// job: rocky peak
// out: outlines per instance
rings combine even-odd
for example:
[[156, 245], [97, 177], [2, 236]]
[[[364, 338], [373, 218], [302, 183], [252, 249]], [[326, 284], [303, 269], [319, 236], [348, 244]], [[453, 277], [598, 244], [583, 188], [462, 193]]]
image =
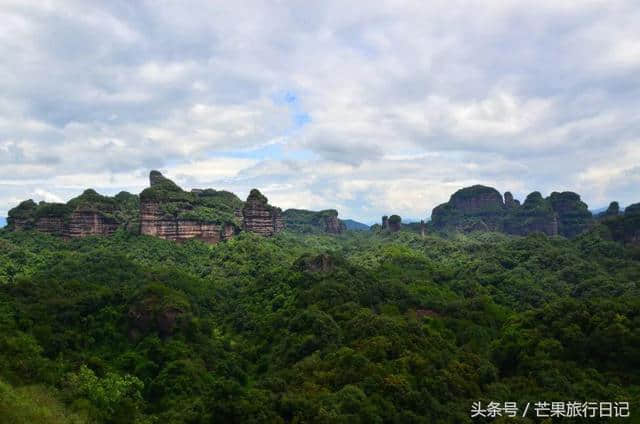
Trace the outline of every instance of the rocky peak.
[[242, 210], [243, 222], [243, 228], [247, 231], [253, 232], [265, 236], [271, 236], [278, 233], [284, 228], [284, 221], [282, 217], [281, 209], [269, 205], [267, 197], [262, 194], [259, 190], [255, 188], [251, 190], [249, 195]]
[[161, 183], [167, 179], [162, 175], [162, 173], [156, 170], [151, 170], [149, 176], [150, 186], [153, 186]]
[[487, 228], [493, 231], [501, 231], [503, 218], [506, 209], [501, 194], [494, 188], [481, 185], [475, 185], [473, 186], [464, 188], [457, 191], [451, 196], [449, 201], [434, 208], [432, 212], [432, 222], [434, 227], [438, 229], [443, 229], [447, 228], [465, 231], [474, 231], [478, 228]]
[[620, 215], [620, 210], [619, 203], [616, 201], [612, 201], [609, 205], [607, 209], [602, 215], [605, 217], [609, 217], [616, 216]]
[[566, 237], [574, 237], [588, 229], [593, 221], [593, 217], [586, 204], [582, 202], [580, 196], [576, 193], [567, 191], [562, 193], [554, 192], [547, 198], [553, 211], [557, 214], [558, 226], [558, 233]]
[[513, 196], [511, 192], [508, 191], [504, 193], [504, 197], [505, 207], [509, 209], [516, 208], [521, 205], [520, 204], [519, 200], [513, 198]]
[[640, 202], [626, 207], [623, 214], [609, 216], [601, 221], [609, 230], [613, 239], [622, 243], [640, 246]]
[[640, 203], [637, 203], [630, 205], [625, 208], [624, 215], [625, 216], [629, 217], [630, 216], [639, 216], [640, 214]]
[[346, 231], [346, 226], [344, 222], [338, 218], [338, 212], [334, 209], [330, 209], [319, 211], [313, 211], [301, 209], [288, 209], [283, 212], [283, 218], [288, 230], [301, 233], [321, 233], [338, 234]]
[[388, 219], [389, 219], [387, 215], [383, 216], [382, 216], [381, 220], [382, 224], [381, 223], [383, 231], [384, 230], [388, 228]]
[[395, 215], [391, 215], [388, 219], [388, 226], [390, 231], [392, 232], [396, 232], [400, 231], [401, 225], [402, 220], [400, 216], [393, 214]]
[[453, 207], [463, 213], [470, 214], [488, 211], [496, 211], [505, 208], [501, 194], [494, 188], [481, 185], [475, 185], [456, 191], [451, 197], [449, 202], [453, 205]]

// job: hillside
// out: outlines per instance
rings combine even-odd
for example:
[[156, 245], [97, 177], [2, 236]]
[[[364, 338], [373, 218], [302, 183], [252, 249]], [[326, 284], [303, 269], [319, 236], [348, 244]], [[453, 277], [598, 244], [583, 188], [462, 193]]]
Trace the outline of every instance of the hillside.
[[[0, 390], [20, 400], [20, 410], [35, 417], [54, 415], [69, 418], [60, 422], [125, 423], [261, 422], [470, 423], [469, 411], [473, 401], [512, 400], [516, 401], [617, 399], [634, 401], [640, 389], [640, 249], [606, 240], [606, 227], [602, 226], [571, 240], [537, 234], [524, 237], [483, 233], [445, 237], [408, 232], [349, 232], [339, 236], [285, 232], [266, 238], [246, 231], [223, 243], [210, 245], [196, 240], [180, 243], [118, 230], [110, 237], [61, 238], [35, 232], [0, 231], [0, 363]], [[48, 399], [35, 410], [35, 396]]]

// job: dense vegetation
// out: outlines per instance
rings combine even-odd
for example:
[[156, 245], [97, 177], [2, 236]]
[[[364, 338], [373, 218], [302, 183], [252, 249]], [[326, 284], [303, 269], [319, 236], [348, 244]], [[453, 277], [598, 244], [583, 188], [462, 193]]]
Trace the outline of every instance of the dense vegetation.
[[[630, 401], [633, 418], [640, 393], [640, 249], [608, 241], [599, 228], [573, 239], [535, 235], [517, 237], [487, 232], [444, 237], [407, 232], [351, 232], [338, 236], [295, 234], [287, 231], [269, 239], [247, 233], [213, 246], [194, 241], [181, 244], [119, 231], [112, 237], [65, 240], [37, 233], [0, 231], [0, 387], [0, 417], [14, 423], [261, 423], [265, 422], [374, 423], [453, 423], [486, 422], [469, 416], [473, 401]], [[535, 422], [526, 418], [494, 422]]]

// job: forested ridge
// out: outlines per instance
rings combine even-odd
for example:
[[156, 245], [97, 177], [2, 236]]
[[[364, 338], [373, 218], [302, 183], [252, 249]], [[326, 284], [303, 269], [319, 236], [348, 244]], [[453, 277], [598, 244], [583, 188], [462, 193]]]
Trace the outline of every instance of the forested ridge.
[[[245, 231], [230, 240], [213, 245], [195, 241], [181, 243], [128, 233], [122, 229], [110, 236], [65, 240], [35, 231], [0, 232], [0, 423], [403, 423], [538, 422], [530, 418], [470, 418], [472, 402], [630, 401], [632, 417], [620, 422], [637, 422], [640, 391], [640, 248], [609, 241], [599, 226], [573, 239], [534, 234], [523, 237], [489, 233], [421, 236], [413, 232], [349, 231], [340, 235], [281, 233], [268, 239]], [[584, 422], [566, 417], [559, 422]]]

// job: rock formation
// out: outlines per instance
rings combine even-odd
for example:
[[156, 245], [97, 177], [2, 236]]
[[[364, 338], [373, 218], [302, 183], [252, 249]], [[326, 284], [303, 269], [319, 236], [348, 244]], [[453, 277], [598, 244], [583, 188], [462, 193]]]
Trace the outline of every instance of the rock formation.
[[[91, 236], [107, 236], [122, 228], [128, 231], [178, 241], [196, 239], [211, 243], [229, 239], [243, 229], [265, 235], [272, 235], [282, 230], [284, 224], [280, 209], [270, 206], [259, 191], [253, 189], [245, 204], [233, 193], [208, 189], [197, 189], [187, 192], [157, 171], [151, 171], [149, 176], [150, 186], [139, 195], [122, 192], [113, 197], [102, 196], [90, 188], [65, 204], [41, 202], [37, 204], [32, 200], [24, 201], [10, 211], [7, 222], [9, 230], [35, 230], [68, 238]], [[326, 223], [327, 231], [341, 231], [336, 211], [333, 220], [327, 216]]]
[[335, 269], [337, 260], [332, 256], [326, 253], [321, 254], [317, 255], [306, 254], [299, 258], [294, 265], [294, 267], [301, 271], [312, 272], [329, 272]]
[[157, 171], [150, 171], [150, 187], [144, 190], [140, 195], [140, 233], [165, 239], [179, 241], [197, 239], [210, 243], [214, 243], [231, 238], [239, 229], [241, 222], [237, 219], [242, 202], [233, 194], [226, 192], [218, 192], [211, 189], [186, 192], [170, 180]]
[[547, 199], [553, 210], [557, 215], [558, 229], [558, 234], [571, 238], [587, 230], [593, 223], [593, 217], [586, 204], [581, 201], [580, 197], [577, 193], [565, 191], [561, 193], [553, 192]]
[[317, 211], [312, 211], [300, 209], [286, 209], [283, 214], [284, 221], [288, 230], [303, 233], [318, 233], [339, 234], [346, 231], [346, 226], [338, 217], [338, 212], [332, 209]]
[[252, 189], [248, 197], [242, 210], [243, 222], [243, 228], [247, 231], [253, 232], [265, 236], [271, 236], [281, 231], [284, 227], [284, 222], [280, 208], [274, 207], [268, 204], [268, 200], [258, 189]]
[[469, 231], [469, 229], [483, 228], [485, 227], [492, 231], [501, 231], [503, 218], [505, 214], [505, 206], [503, 202], [501, 194], [493, 188], [480, 185], [476, 185], [470, 187], [464, 188], [455, 192], [447, 203], [442, 204], [433, 209], [432, 214], [432, 224], [437, 229], [455, 229], [465, 231]]
[[520, 206], [520, 204], [519, 200], [513, 198], [513, 197], [512, 193], [508, 191], [504, 193], [504, 197], [505, 207], [509, 209], [515, 208], [519, 206]]
[[395, 215], [391, 215], [388, 219], [388, 227], [391, 232], [396, 232], [400, 231], [402, 225], [402, 221], [401, 216], [393, 214]]
[[613, 240], [632, 245], [640, 246], [640, 202], [626, 207], [623, 214], [616, 214], [606, 215], [601, 218], [600, 222], [609, 229]]
[[602, 212], [597, 218], [615, 217], [620, 215], [620, 209], [618, 201], [614, 201], [609, 204], [609, 205], [606, 211]]
[[503, 229], [507, 233], [517, 235], [525, 235], [538, 232], [553, 236], [558, 234], [558, 225], [557, 216], [548, 202], [544, 199], [540, 193], [536, 191], [529, 194], [522, 206], [512, 209], [505, 217]]
[[389, 216], [386, 215], [382, 216], [381, 221], [382, 230], [386, 230], [388, 227], [388, 217]]
[[111, 235], [121, 226], [126, 227], [130, 221], [137, 220], [137, 196], [123, 192], [115, 197], [101, 196], [92, 189], [88, 189], [81, 195], [71, 200], [66, 204], [41, 202], [37, 204], [31, 200], [27, 200], [9, 212], [8, 223], [9, 228], [15, 230], [23, 230], [34, 229], [38, 231], [67, 238]]
[[519, 235], [524, 235], [539, 232], [549, 235], [562, 235], [566, 237], [573, 237], [587, 230], [593, 224], [593, 218], [585, 203], [580, 200], [580, 196], [573, 192], [553, 193], [545, 199], [539, 192], [530, 193], [522, 205], [510, 192], [505, 192], [504, 201], [498, 191], [490, 187], [477, 185], [459, 190], [451, 196], [450, 201], [434, 208], [432, 215], [432, 226], [439, 230], [454, 230], [466, 232], [475, 231], [496, 231]]

